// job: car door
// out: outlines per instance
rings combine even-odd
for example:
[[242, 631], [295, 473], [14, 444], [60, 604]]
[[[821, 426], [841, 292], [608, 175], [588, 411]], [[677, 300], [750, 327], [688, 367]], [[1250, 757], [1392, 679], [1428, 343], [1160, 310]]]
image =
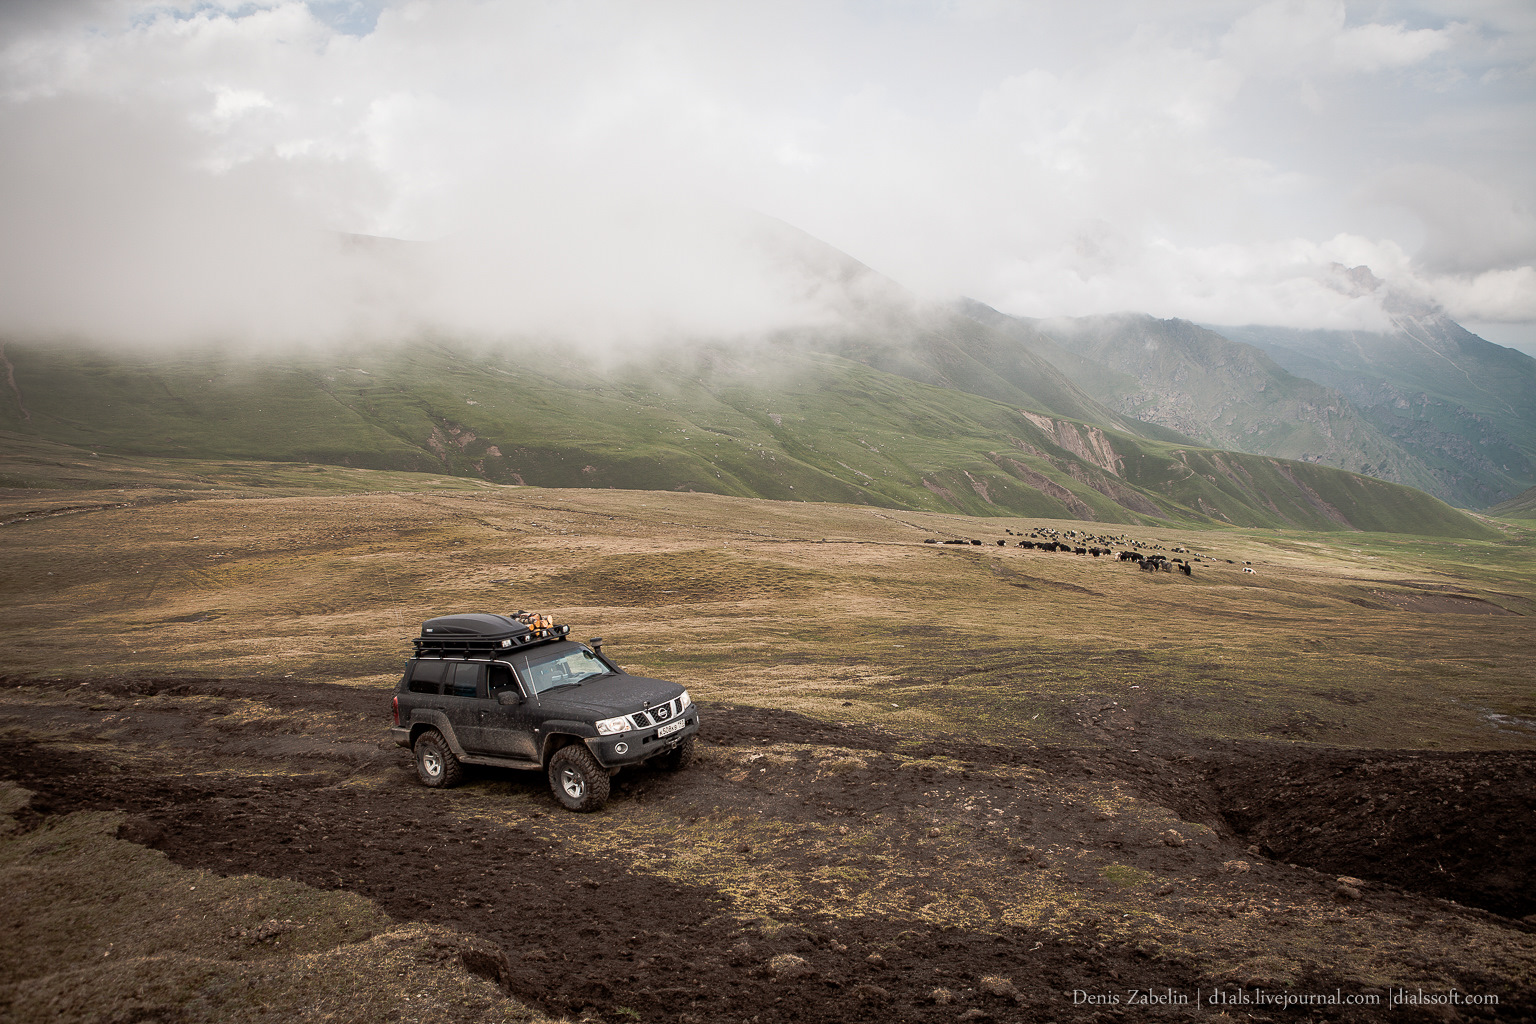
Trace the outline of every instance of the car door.
[[466, 753], [485, 753], [479, 714], [483, 702], [485, 663], [453, 662], [447, 664], [447, 671], [442, 686], [443, 709], [459, 743]]
[[[479, 701], [478, 724], [481, 742], [486, 752], [498, 756], [534, 761], [539, 761], [539, 737], [534, 733], [535, 725], [531, 703], [511, 668], [502, 662], [492, 662], [487, 668], [487, 685], [484, 698]], [[501, 692], [512, 692], [520, 699], [507, 705], [499, 702]]]

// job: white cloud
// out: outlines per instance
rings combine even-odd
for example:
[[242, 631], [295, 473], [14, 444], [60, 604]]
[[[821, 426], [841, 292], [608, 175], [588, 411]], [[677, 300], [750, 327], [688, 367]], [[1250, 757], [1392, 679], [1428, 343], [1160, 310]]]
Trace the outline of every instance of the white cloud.
[[1404, 25], [1373, 22], [1349, 26], [1344, 0], [1274, 0], [1239, 18], [1222, 40], [1221, 47], [1226, 58], [1247, 73], [1292, 77], [1310, 73], [1365, 73], [1410, 66], [1452, 46], [1452, 32], [1448, 29], [1408, 29]]
[[212, 116], [217, 121], [230, 121], [252, 111], [272, 108], [273, 104], [261, 91], [252, 89], [234, 89], [226, 87], [215, 87], [215, 100]]
[[[0, 288], [0, 325], [148, 334], [397, 331], [427, 324], [480, 333], [563, 330], [607, 337], [671, 331], [728, 333], [827, 315], [797, 260], [766, 254], [745, 209], [783, 218], [930, 296], [965, 292], [1024, 315], [1078, 314], [1132, 308], [1197, 319], [1340, 325], [1378, 317], [1369, 300], [1345, 300], [1319, 277], [1329, 261], [1363, 264], [1489, 321], [1524, 316], [1532, 293], [1536, 24], [1515, 4], [1387, 3], [1363, 10], [1334, 2], [1250, 4], [788, 4], [408, 2], [104, 3], [16, 5], [0, 16], [0, 89], [8, 143], [0, 158], [0, 259], [18, 275]], [[336, 229], [435, 240], [374, 267], [386, 284], [364, 281], [363, 261], [313, 241]]]
[[1015, 269], [1018, 288], [1003, 301], [1008, 308], [1056, 308], [1066, 316], [1123, 310], [1223, 324], [1265, 323], [1282, 326], [1377, 329], [1387, 324], [1378, 295], [1345, 295], [1331, 282], [1328, 268], [1333, 262], [1399, 267], [1407, 261], [1393, 246], [1342, 236], [1320, 244], [1301, 239], [1282, 240], [1268, 245], [1217, 245], [1186, 248], [1164, 239], [1137, 253], [1137, 262], [1117, 279], [1073, 272], [1068, 259], [1050, 257]]
[[1473, 275], [1452, 275], [1431, 277], [1426, 283], [1426, 290], [1456, 319], [1478, 322], [1513, 323], [1536, 323], [1536, 268], [1527, 265], [1513, 268], [1487, 271]]
[[1430, 164], [1415, 164], [1391, 168], [1365, 189], [1365, 195], [1378, 201], [1398, 204], [1419, 218], [1426, 230], [1425, 243], [1417, 258], [1427, 267], [1442, 271], [1472, 271], [1536, 262], [1536, 211], [1506, 190], [1479, 179], [1469, 172]]

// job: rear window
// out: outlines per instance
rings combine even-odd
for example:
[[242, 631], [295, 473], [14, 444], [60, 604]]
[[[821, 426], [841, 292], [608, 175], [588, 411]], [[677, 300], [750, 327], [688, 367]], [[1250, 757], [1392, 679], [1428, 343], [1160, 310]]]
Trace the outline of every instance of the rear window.
[[478, 683], [485, 666], [481, 664], [459, 663], [452, 666], [452, 672], [446, 681], [443, 693], [463, 697], [477, 697]]
[[410, 692], [428, 694], [438, 694], [447, 665], [440, 661], [417, 661], [411, 669], [409, 686]]

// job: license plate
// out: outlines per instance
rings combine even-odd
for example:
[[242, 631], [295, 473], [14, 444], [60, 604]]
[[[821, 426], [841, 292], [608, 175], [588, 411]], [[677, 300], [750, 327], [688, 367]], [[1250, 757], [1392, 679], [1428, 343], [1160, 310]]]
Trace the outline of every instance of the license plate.
[[663, 737], [682, 730], [686, 724], [685, 720], [679, 719], [658, 728], [657, 733], [658, 738]]

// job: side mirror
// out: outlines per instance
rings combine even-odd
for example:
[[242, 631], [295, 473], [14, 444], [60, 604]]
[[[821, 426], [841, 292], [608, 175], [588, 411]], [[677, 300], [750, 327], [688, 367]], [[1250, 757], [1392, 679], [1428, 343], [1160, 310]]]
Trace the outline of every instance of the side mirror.
[[507, 688], [498, 692], [497, 697], [498, 704], [503, 705], [515, 705], [523, 702], [523, 696], [514, 688]]

